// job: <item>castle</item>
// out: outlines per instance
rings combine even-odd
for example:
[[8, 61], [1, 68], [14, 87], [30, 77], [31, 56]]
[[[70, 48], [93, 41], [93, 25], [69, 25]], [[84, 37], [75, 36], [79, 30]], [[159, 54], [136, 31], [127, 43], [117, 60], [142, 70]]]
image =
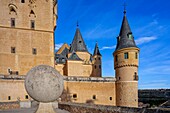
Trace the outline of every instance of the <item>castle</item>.
[[56, 27], [57, 11], [57, 0], [2, 0], [0, 6], [1, 6], [0, 15], [0, 85], [0, 102], [18, 101], [17, 100], [23, 101], [31, 99], [26, 92], [24, 86], [24, 79], [27, 72], [33, 67], [38, 65], [43, 64], [49, 65], [55, 68], [63, 75], [64, 79], [64, 91], [61, 97], [61, 101], [67, 102], [86, 103], [92, 103], [97, 104], [119, 106], [138, 107], [138, 60], [139, 49], [135, 43], [134, 38], [127, 20], [126, 11], [124, 13], [122, 24], [119, 36], [117, 38], [117, 45], [116, 49], [113, 54], [114, 60], [115, 77], [102, 77], [102, 63], [101, 65], [102, 56], [99, 50], [97, 42], [92, 56], [88, 51], [80, 31], [79, 27], [77, 27], [75, 35], [71, 45], [65, 44], [54, 55], [54, 31]]

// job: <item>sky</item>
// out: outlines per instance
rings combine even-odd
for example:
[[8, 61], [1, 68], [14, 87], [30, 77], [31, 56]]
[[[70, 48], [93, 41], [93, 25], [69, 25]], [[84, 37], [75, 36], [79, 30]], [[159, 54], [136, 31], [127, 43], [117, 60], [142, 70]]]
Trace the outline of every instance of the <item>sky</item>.
[[139, 89], [153, 89], [170, 88], [170, 34], [170, 14], [169, 12], [170, 0], [108, 0], [58, 0], [58, 14], [57, 27], [55, 31], [55, 51], [64, 43], [71, 44], [75, 33], [77, 22], [78, 20], [80, 30], [86, 44], [89, 52], [93, 53], [96, 41], [97, 42], [101, 52], [102, 56], [102, 77], [115, 77], [115, 73], [113, 64], [114, 62], [112, 53], [114, 52], [116, 43], [116, 38], [119, 34], [122, 21], [123, 17], [124, 1], [126, 2], [127, 18], [137, 45], [140, 49], [139, 64]]

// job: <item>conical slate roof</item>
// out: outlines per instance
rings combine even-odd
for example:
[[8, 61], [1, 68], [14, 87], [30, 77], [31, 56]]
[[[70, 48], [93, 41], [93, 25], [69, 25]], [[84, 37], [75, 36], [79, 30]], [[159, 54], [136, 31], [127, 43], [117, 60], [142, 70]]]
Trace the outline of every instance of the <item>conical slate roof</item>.
[[84, 41], [79, 28], [77, 26], [76, 32], [74, 38], [70, 47], [70, 52], [73, 52], [73, 49], [75, 52], [79, 51], [84, 52], [88, 52], [88, 50], [87, 49]]
[[126, 11], [124, 11], [124, 15], [121, 27], [120, 33], [118, 37], [117, 38], [117, 43], [116, 50], [122, 49], [125, 48], [133, 47], [137, 47], [135, 43], [134, 38], [129, 25], [128, 22], [126, 15]]
[[101, 56], [98, 46], [98, 45], [97, 41], [95, 47], [94, 51], [93, 56], [97, 55]]

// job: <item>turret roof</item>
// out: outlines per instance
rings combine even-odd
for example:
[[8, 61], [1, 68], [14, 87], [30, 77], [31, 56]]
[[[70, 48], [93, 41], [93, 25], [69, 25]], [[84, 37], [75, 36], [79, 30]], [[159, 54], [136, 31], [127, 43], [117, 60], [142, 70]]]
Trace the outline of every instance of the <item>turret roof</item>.
[[97, 41], [95, 47], [94, 51], [93, 56], [97, 55], [101, 56], [98, 46], [98, 45]]
[[117, 43], [116, 50], [122, 49], [122, 48], [137, 47], [135, 43], [134, 38], [129, 25], [128, 22], [126, 15], [126, 11], [124, 11], [124, 15], [121, 27], [120, 33], [117, 40], [118, 40]]
[[79, 28], [77, 27], [74, 38], [70, 47], [70, 52], [76, 51], [75, 52], [79, 51], [84, 52], [88, 52], [88, 50], [87, 49], [84, 41]]

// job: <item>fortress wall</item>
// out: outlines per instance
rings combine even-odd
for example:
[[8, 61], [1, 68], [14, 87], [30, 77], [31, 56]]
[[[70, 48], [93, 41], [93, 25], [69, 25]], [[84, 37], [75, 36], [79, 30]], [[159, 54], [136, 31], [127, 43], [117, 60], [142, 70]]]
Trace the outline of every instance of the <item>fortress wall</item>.
[[114, 106], [98, 105], [94, 105], [84, 104], [68, 103], [59, 103], [59, 108], [62, 109], [69, 111], [71, 113], [169, 113], [170, 111], [170, 110], [166, 109], [159, 109], [161, 108], [153, 109], [140, 108], [126, 107], [118, 107]]

